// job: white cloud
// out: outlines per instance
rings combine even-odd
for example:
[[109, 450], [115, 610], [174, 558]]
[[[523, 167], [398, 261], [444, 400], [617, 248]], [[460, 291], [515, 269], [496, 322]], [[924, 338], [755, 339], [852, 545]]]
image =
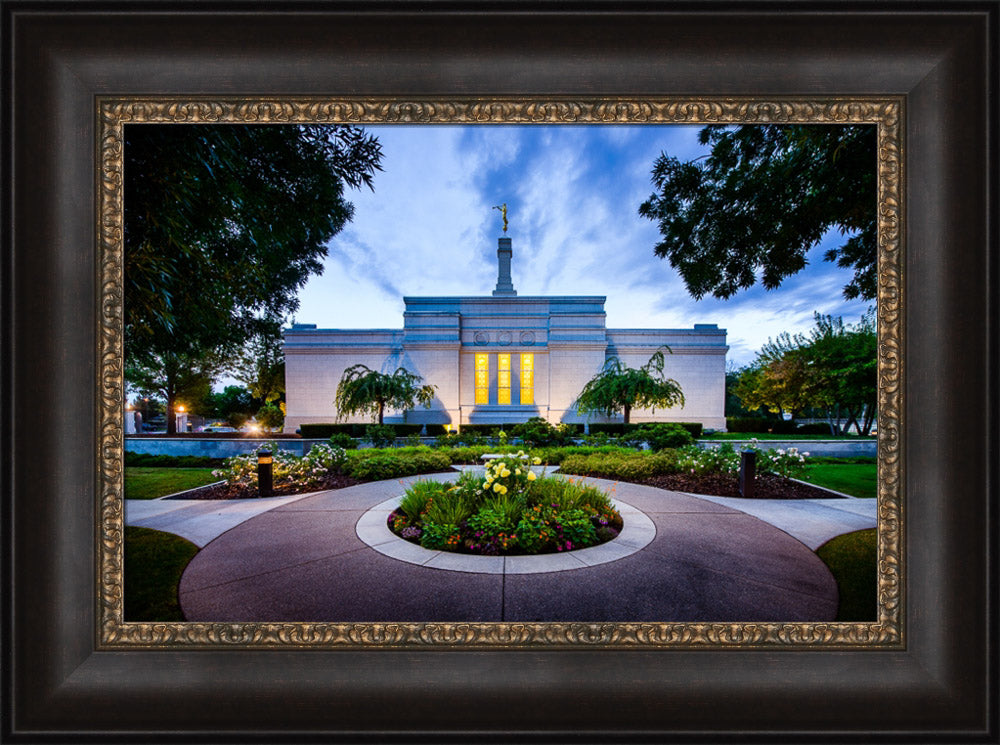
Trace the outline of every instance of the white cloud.
[[404, 295], [488, 295], [496, 283], [496, 239], [500, 234], [500, 215], [491, 207], [508, 201], [514, 252], [513, 279], [519, 294], [606, 294], [609, 327], [685, 328], [697, 323], [715, 323], [728, 330], [730, 360], [745, 365], [766, 340], [783, 331], [805, 332], [812, 327], [814, 310], [856, 320], [868, 304], [844, 302], [841, 292], [851, 273], [820, 261], [827, 242], [810, 253], [811, 265], [770, 294], [757, 287], [726, 302], [713, 299], [693, 300], [670, 264], [652, 253], [660, 235], [654, 223], [638, 215], [638, 205], [652, 193], [650, 170], [661, 151], [686, 161], [704, 151], [697, 141], [698, 127], [637, 126], [585, 127], [385, 126], [371, 128], [383, 144], [385, 172], [376, 175], [374, 194], [364, 190], [349, 194], [356, 208], [354, 220], [333, 240], [323, 276], [313, 278], [301, 292], [297, 321], [337, 328], [401, 328]]

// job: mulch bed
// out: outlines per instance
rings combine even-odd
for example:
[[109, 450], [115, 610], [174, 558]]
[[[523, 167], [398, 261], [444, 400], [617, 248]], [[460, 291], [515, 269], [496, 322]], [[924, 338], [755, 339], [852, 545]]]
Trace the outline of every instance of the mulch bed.
[[[718, 475], [669, 474], [654, 477], [636, 482], [646, 485], [673, 491], [727, 497], [741, 497], [737, 477]], [[841, 498], [824, 490], [778, 477], [772, 474], [757, 474], [754, 499], [834, 499]], [[208, 486], [187, 492], [178, 497], [167, 497], [167, 499], [222, 500], [255, 498], [259, 496], [255, 488], [222, 485]], [[274, 488], [274, 496], [285, 496], [344, 488], [360, 484], [366, 481], [342, 475], [329, 475], [316, 485], [306, 487], [299, 485], [282, 485]]]
[[[725, 475], [670, 474], [653, 477], [639, 482], [647, 485], [673, 491], [727, 497], [741, 497], [737, 477]], [[825, 490], [793, 481], [771, 474], [758, 474], [756, 478], [754, 498], [761, 499], [836, 499], [841, 498]]]

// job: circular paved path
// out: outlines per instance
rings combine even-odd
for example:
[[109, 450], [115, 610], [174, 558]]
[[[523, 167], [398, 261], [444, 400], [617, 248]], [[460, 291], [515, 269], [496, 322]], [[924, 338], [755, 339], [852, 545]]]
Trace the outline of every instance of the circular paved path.
[[[788, 534], [745, 513], [688, 495], [638, 485], [591, 479], [587, 482], [616, 492], [613, 496], [643, 511], [655, 524], [656, 536], [646, 548], [613, 562], [573, 570], [531, 574], [483, 574], [440, 570], [395, 560], [372, 549], [358, 538], [355, 524], [368, 509], [402, 492], [414, 478], [372, 483], [319, 494], [270, 510], [225, 532], [201, 550], [185, 570], [178, 594], [187, 621], [408, 622], [450, 621], [567, 622], [687, 621], [696, 622], [826, 621], [835, 618], [838, 598], [834, 578], [814, 552]], [[418, 477], [439, 480], [454, 480], [458, 473]]]

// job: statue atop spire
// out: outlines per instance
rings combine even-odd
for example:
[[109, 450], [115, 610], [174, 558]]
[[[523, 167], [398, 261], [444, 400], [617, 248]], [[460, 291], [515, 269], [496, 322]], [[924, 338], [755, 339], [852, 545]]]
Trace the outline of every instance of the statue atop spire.
[[507, 209], [507, 205], [508, 204], [504, 203], [498, 206], [494, 206], [493, 209], [500, 210], [502, 214], [503, 224], [503, 233], [506, 234], [508, 227]]

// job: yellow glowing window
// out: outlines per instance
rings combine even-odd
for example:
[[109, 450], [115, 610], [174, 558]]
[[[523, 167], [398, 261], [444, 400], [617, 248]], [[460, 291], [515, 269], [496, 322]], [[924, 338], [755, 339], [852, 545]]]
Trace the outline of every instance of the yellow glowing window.
[[521, 361], [520, 402], [523, 406], [533, 404], [533, 394], [534, 380], [533, 375], [534, 371], [533, 366], [533, 354], [521, 354]]
[[498, 404], [504, 404], [509, 405], [511, 402], [511, 354], [498, 354], [498, 393], [497, 400]]
[[489, 400], [489, 358], [488, 354], [476, 354], [475, 359], [475, 404], [488, 404]]

